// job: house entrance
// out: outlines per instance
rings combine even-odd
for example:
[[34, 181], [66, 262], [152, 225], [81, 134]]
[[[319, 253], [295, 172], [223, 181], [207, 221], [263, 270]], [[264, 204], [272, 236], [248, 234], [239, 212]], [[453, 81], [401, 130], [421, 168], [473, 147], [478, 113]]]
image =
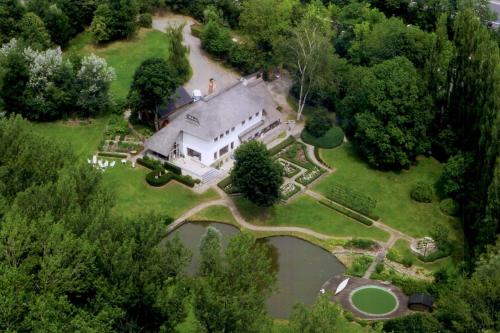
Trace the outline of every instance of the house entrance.
[[201, 162], [201, 153], [198, 152], [190, 148], [187, 148], [187, 152], [188, 156], [194, 157], [200, 160]]

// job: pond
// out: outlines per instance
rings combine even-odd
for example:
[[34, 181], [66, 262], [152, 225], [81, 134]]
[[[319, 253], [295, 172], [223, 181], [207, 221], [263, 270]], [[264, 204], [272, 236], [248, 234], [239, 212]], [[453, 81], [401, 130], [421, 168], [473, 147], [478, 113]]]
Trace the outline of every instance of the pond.
[[[338, 259], [327, 251], [308, 242], [295, 237], [283, 236], [275, 236], [262, 239], [270, 248], [269, 252], [273, 263], [273, 267], [277, 270], [277, 292], [271, 296], [267, 303], [268, 313], [275, 318], [288, 318], [295, 304], [299, 302], [309, 305], [314, 302], [323, 283], [335, 275], [343, 274], [345, 268]], [[188, 274], [194, 274], [199, 261], [199, 243], [208, 226], [213, 226], [221, 232], [223, 245], [227, 245], [230, 238], [239, 232], [237, 228], [230, 225], [218, 223], [185, 223], [166, 238], [172, 238], [176, 233], [186, 247], [192, 251], [193, 259], [187, 270]]]

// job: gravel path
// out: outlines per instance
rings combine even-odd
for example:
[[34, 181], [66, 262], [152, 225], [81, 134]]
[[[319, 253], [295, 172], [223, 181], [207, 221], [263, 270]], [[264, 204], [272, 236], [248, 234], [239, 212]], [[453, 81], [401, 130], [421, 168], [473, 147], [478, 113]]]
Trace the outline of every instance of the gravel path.
[[164, 15], [157, 15], [153, 17], [153, 28], [160, 31], [164, 32], [167, 26], [176, 26], [185, 25], [183, 31], [184, 41], [185, 45], [189, 47], [189, 61], [191, 65], [193, 74], [191, 78], [185, 85], [186, 90], [190, 93], [195, 89], [199, 89], [205, 96], [208, 92], [208, 85], [211, 78], [216, 80], [217, 91], [226, 88], [236, 83], [240, 77], [237, 73], [223, 66], [206, 55], [206, 54], [201, 48], [201, 41], [192, 35], [190, 25], [197, 23], [193, 18], [175, 14], [166, 14]]

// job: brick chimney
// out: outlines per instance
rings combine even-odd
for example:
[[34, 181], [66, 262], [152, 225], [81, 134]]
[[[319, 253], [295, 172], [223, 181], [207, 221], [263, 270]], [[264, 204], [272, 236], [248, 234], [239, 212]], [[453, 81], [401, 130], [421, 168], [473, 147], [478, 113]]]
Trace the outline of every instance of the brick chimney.
[[216, 90], [216, 83], [215, 79], [211, 78], [209, 81], [208, 91], [208, 95], [209, 95], [215, 92]]

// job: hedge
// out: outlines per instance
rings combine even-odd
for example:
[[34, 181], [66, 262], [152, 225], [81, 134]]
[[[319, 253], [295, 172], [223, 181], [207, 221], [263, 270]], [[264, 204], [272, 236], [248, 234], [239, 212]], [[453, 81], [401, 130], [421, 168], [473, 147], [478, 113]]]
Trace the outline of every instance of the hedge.
[[192, 187], [197, 183], [199, 183], [199, 181], [192, 178], [191, 176], [187, 175], [184, 176], [169, 172], [172, 176], [172, 178], [181, 183], [187, 186]]
[[119, 158], [127, 158], [127, 154], [122, 153], [108, 152], [100, 152], [99, 151], [98, 156], [108, 157]]
[[288, 146], [295, 142], [295, 138], [291, 135], [277, 145], [269, 149], [269, 151], [271, 155], [275, 155]]
[[343, 214], [356, 220], [368, 226], [369, 226], [373, 225], [373, 221], [372, 221], [364, 216], [352, 211], [345, 208], [333, 202], [328, 202], [324, 200], [319, 200], [318, 202], [323, 205], [327, 207], [335, 210], [342, 214]]
[[380, 218], [371, 212], [376, 208], [376, 200], [366, 195], [357, 192], [347, 187], [340, 184], [332, 184], [329, 189], [327, 194], [327, 198], [349, 208], [374, 220], [378, 220]]
[[163, 165], [164, 168], [169, 171], [173, 172], [173, 173], [178, 175], [182, 175], [182, 171], [181, 168], [169, 162], [165, 162]]
[[378, 247], [378, 243], [370, 239], [365, 239], [353, 238], [346, 243], [344, 247], [351, 248], [355, 248], [367, 250], [374, 249]]
[[146, 175], [146, 181], [149, 185], [157, 187], [162, 186], [166, 184], [173, 179], [173, 174], [169, 172], [167, 172], [161, 176], [157, 177], [158, 173], [158, 171], [152, 171]]
[[141, 165], [151, 170], [160, 169], [162, 169], [161, 163], [159, 161], [149, 158], [146, 156], [147, 157], [137, 159], [137, 164]]
[[330, 168], [330, 164], [329, 166], [322, 158], [320, 153], [320, 149], [318, 147], [314, 147], [314, 154], [316, 159], [324, 166], [328, 168]]
[[344, 133], [340, 127], [334, 126], [329, 129], [324, 135], [320, 137], [316, 137], [311, 134], [305, 129], [301, 132], [301, 137], [303, 141], [316, 147], [329, 149], [334, 148], [339, 146], [343, 143], [344, 137]]

